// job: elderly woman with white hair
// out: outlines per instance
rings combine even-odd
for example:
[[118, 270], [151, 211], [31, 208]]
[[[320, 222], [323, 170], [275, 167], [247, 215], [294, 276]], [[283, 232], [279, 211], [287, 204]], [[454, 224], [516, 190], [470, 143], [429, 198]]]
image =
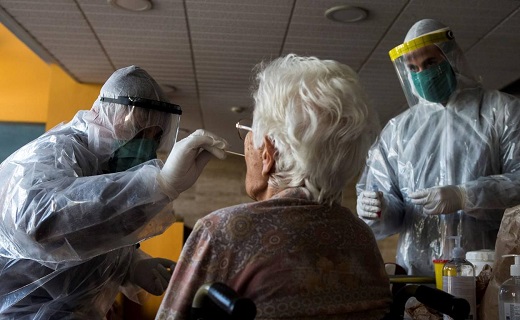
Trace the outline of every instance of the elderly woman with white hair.
[[187, 319], [192, 299], [200, 285], [217, 281], [227, 284], [242, 296], [252, 299], [257, 307], [257, 319], [381, 319], [388, 310], [391, 300], [388, 278], [385, 273], [384, 264], [372, 232], [365, 223], [346, 208], [341, 206], [342, 192], [348, 183], [360, 173], [369, 148], [377, 135], [378, 122], [360, 85], [357, 75], [350, 67], [331, 60], [321, 60], [314, 57], [300, 57], [292, 54], [260, 66], [257, 76], [257, 88], [254, 93], [255, 107], [251, 127], [240, 126], [248, 131], [244, 141], [246, 168], [246, 192], [255, 202], [242, 204], [215, 211], [198, 221], [183, 250], [156, 319]]

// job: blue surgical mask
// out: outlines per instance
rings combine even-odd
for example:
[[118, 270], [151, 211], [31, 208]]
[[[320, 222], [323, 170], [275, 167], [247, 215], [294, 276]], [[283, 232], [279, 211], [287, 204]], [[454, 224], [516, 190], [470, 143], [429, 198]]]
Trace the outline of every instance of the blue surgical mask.
[[152, 159], [157, 158], [156, 153], [158, 145], [157, 141], [150, 139], [134, 139], [129, 141], [116, 150], [113, 156], [108, 163], [110, 172], [121, 172]]
[[446, 102], [456, 88], [457, 83], [455, 75], [448, 61], [445, 60], [437, 65], [417, 73], [412, 72], [411, 74], [412, 80], [416, 90], [421, 97], [431, 102], [441, 103]]

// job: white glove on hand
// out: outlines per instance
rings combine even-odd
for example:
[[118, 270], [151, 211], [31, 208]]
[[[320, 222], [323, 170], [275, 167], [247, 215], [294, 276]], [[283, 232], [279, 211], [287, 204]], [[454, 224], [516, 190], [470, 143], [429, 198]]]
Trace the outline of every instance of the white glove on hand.
[[379, 191], [362, 191], [357, 198], [357, 207], [356, 207], [358, 215], [362, 218], [369, 219], [376, 219], [380, 218], [382, 210], [385, 205], [385, 201], [383, 196], [383, 192]]
[[130, 267], [129, 274], [129, 280], [153, 295], [160, 296], [166, 290], [175, 267], [175, 262], [168, 259], [160, 258], [150, 258], [137, 261]]
[[196, 181], [204, 168], [209, 161], [214, 156], [222, 160], [227, 156], [224, 150], [228, 148], [228, 143], [223, 139], [209, 132], [199, 129], [187, 137], [181, 140], [175, 144], [166, 161], [159, 175], [159, 182], [163, 191], [173, 200], [182, 192], [190, 188]]
[[466, 201], [466, 194], [464, 188], [459, 186], [449, 185], [447, 186], [435, 187], [419, 190], [409, 194], [412, 203], [418, 205], [422, 205], [424, 214], [445, 214], [454, 213], [464, 208]]

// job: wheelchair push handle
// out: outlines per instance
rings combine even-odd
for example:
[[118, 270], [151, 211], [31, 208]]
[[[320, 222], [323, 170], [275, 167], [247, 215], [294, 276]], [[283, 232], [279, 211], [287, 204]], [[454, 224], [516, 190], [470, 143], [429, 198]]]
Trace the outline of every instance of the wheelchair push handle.
[[427, 306], [432, 308], [455, 319], [466, 319], [470, 312], [470, 305], [466, 299], [456, 297], [448, 293], [438, 289], [426, 286], [419, 286], [415, 292], [415, 298]]
[[196, 311], [197, 310], [208, 309], [211, 304], [215, 306], [231, 319], [242, 319], [240, 320], [254, 319], [256, 315], [256, 306], [253, 301], [247, 298], [240, 297], [233, 289], [222, 283], [216, 282], [209, 284], [205, 284], [198, 289], [192, 304], [192, 310]]
[[384, 319], [403, 319], [406, 303], [410, 297], [415, 297], [420, 302], [429, 307], [451, 317], [456, 320], [466, 319], [470, 312], [470, 305], [465, 299], [456, 297], [448, 293], [441, 290], [423, 285], [407, 285], [399, 290], [394, 296], [394, 303], [392, 304], [391, 313]]

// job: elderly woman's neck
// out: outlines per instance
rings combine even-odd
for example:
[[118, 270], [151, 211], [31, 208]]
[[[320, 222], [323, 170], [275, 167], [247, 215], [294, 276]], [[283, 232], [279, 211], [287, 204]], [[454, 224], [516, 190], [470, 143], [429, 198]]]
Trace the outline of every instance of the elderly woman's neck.
[[281, 191], [281, 190], [273, 188], [274, 187], [269, 186], [263, 191], [258, 193], [255, 198], [255, 199], [252, 200], [258, 201], [262, 201], [267, 200], [271, 198]]

